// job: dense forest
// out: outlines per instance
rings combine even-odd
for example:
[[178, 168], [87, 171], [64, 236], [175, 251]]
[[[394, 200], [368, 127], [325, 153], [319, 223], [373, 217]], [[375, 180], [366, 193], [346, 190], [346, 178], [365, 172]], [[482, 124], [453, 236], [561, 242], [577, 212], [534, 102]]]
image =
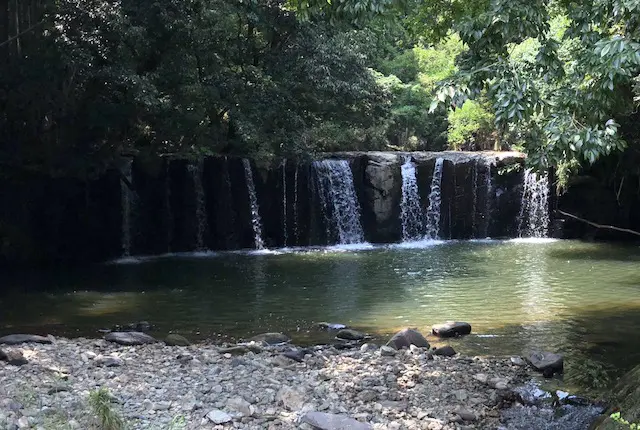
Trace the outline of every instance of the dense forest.
[[0, 4], [0, 159], [4, 166], [43, 170], [52, 174], [89, 172], [108, 164], [113, 156], [125, 153], [239, 154], [263, 157], [340, 150], [368, 150], [517, 149], [526, 151], [533, 166], [557, 167], [561, 181], [604, 156], [628, 148], [624, 169], [636, 172], [635, 151], [640, 83], [640, 2], [636, 0], [570, 1], [522, 1], [318, 0], [160, 0], [148, 2], [90, 0], [3, 0]]

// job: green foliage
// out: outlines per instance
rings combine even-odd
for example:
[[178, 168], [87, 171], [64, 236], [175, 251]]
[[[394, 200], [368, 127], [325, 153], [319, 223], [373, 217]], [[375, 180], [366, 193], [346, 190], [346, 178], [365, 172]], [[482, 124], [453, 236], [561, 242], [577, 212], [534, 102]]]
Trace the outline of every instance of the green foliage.
[[493, 126], [494, 118], [490, 111], [476, 101], [467, 100], [461, 108], [451, 111], [448, 117], [449, 124], [448, 131], [448, 141], [451, 148], [457, 150], [465, 149], [472, 150], [491, 149], [489, 144], [494, 128]]
[[640, 424], [638, 423], [632, 423], [628, 421], [623, 418], [622, 417], [620, 412], [615, 412], [610, 415], [610, 418], [615, 422], [625, 426], [632, 430], [640, 430]]
[[106, 388], [100, 388], [100, 389], [89, 392], [89, 404], [92, 410], [93, 415], [95, 416], [102, 430], [125, 430], [126, 426], [124, 420], [112, 406], [112, 396]]

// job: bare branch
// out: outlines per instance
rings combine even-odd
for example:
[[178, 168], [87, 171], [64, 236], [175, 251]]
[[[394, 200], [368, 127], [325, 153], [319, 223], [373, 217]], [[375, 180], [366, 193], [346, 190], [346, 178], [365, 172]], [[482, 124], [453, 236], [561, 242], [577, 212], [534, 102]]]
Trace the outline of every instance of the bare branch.
[[590, 221], [569, 213], [565, 212], [561, 210], [557, 210], [558, 213], [585, 223], [600, 229], [605, 229], [623, 232], [628, 233], [634, 235], [640, 236], [640, 232], [630, 229], [613, 226], [600, 224]]

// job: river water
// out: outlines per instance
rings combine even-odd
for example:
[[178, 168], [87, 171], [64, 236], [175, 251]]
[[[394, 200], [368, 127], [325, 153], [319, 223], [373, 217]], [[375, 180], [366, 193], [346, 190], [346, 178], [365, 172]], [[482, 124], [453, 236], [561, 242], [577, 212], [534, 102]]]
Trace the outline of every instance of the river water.
[[381, 341], [396, 330], [410, 325], [428, 333], [430, 325], [452, 319], [471, 322], [474, 334], [451, 342], [461, 353], [494, 355], [519, 354], [536, 348], [566, 353], [565, 385], [582, 389], [602, 388], [612, 378], [640, 362], [640, 345], [634, 340], [640, 329], [640, 247], [636, 246], [543, 240], [418, 242], [387, 246], [356, 245], [330, 248], [224, 253], [201, 253], [132, 259], [83, 268], [16, 273], [0, 277], [3, 286], [0, 298], [0, 334], [22, 332], [76, 336], [100, 336], [97, 330], [144, 319], [156, 325], [157, 336], [173, 330], [192, 338], [224, 339], [229, 337], [240, 338], [257, 332], [283, 331], [300, 343], [329, 341], [329, 336], [313, 328], [320, 321], [344, 323], [377, 336]]

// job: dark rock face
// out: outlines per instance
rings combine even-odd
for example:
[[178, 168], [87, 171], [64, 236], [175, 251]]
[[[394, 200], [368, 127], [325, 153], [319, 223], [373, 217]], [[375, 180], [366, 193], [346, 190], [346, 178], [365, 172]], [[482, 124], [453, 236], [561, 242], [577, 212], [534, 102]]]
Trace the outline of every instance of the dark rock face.
[[428, 342], [421, 333], [414, 329], [407, 328], [395, 334], [389, 341], [386, 345], [398, 350], [404, 348], [408, 348], [411, 344], [421, 348], [429, 348], [430, 346]]
[[450, 357], [456, 355], [456, 352], [453, 347], [449, 346], [442, 346], [444, 347], [437, 348], [431, 353], [434, 355]]
[[[86, 179], [15, 175], [0, 182], [0, 235], [3, 239], [0, 264], [103, 261], [125, 256], [154, 255], [170, 252], [243, 249], [255, 247], [246, 171], [242, 159], [222, 156], [192, 160], [142, 157], [117, 159], [112, 166], [94, 178]], [[325, 154], [323, 158], [336, 158], [349, 160], [366, 240], [375, 244], [401, 241], [402, 165], [406, 156], [415, 162], [420, 207], [427, 208], [436, 159], [443, 158], [441, 189], [440, 239], [460, 239], [515, 236], [522, 189], [523, 171], [503, 168], [523, 163], [522, 155], [506, 153], [423, 152], [356, 152]], [[325, 245], [335, 243], [336, 238], [323, 212], [323, 204], [318, 187], [318, 174], [311, 160], [286, 159], [271, 162], [251, 161], [250, 166], [262, 223], [262, 238], [266, 247]], [[561, 203], [570, 208], [579, 200], [567, 197]]]
[[432, 328], [432, 333], [437, 336], [442, 337], [454, 337], [471, 334], [471, 324], [464, 322], [458, 322], [450, 321], [443, 324], [434, 325]]
[[255, 336], [249, 339], [250, 343], [251, 342], [263, 343], [269, 345], [275, 345], [284, 343], [288, 343], [291, 339], [289, 337], [281, 333], [264, 333]]
[[154, 343], [157, 341], [154, 338], [144, 333], [140, 332], [112, 332], [104, 336], [105, 340], [119, 344], [128, 346], [135, 345], [140, 345]]
[[549, 352], [533, 352], [528, 355], [527, 359], [532, 366], [537, 370], [544, 373], [551, 373], [552, 376], [554, 372], [562, 372], [563, 368], [563, 355]]
[[0, 338], [0, 344], [12, 345], [16, 345], [26, 343], [35, 343], [48, 344], [52, 343], [50, 338], [37, 335], [21, 334], [14, 334], [12, 335], [8, 335]]

